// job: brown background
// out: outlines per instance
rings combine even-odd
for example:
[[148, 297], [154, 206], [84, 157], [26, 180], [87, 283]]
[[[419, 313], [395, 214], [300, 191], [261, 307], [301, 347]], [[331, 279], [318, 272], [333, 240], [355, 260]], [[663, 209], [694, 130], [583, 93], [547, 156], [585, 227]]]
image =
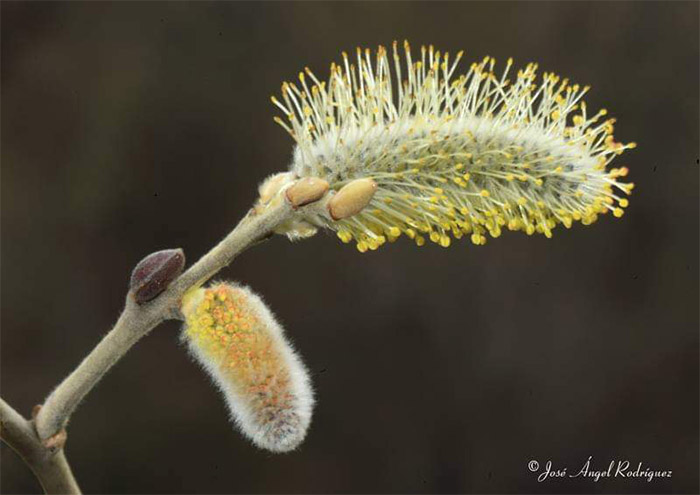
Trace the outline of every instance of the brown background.
[[[698, 492], [698, 3], [107, 3], [2, 3], [2, 396], [26, 415], [95, 345], [119, 314], [131, 268], [145, 255], [157, 249], [181, 246], [192, 262], [222, 237], [246, 211], [263, 176], [287, 167], [293, 143], [273, 122], [269, 96], [307, 64], [321, 76], [342, 51], [409, 38], [415, 47], [427, 42], [453, 52], [465, 48], [469, 59], [514, 57], [518, 64], [532, 62], [594, 88], [587, 100], [592, 109], [607, 107], [618, 120], [616, 137], [640, 144], [621, 158], [637, 187], [624, 219], [604, 218], [593, 226], [557, 231], [552, 240], [509, 233], [481, 248], [462, 240], [446, 250], [433, 245], [418, 249], [405, 240], [364, 255], [327, 234], [294, 245], [279, 237], [246, 253], [220, 275], [250, 285], [266, 297], [312, 370], [318, 401], [310, 434], [299, 452], [277, 456], [255, 449], [231, 428], [218, 393], [178, 343], [179, 324], [164, 324], [135, 347], [88, 398], [72, 419], [67, 451], [84, 491], [96, 493], [245, 492], [694, 492]], [[566, 479], [538, 484], [526, 464], [532, 459], [577, 471], [590, 455], [596, 468], [624, 459], [656, 469], [673, 469], [672, 481]], [[39, 489], [28, 470], [2, 446], [2, 492], [30, 493]]]

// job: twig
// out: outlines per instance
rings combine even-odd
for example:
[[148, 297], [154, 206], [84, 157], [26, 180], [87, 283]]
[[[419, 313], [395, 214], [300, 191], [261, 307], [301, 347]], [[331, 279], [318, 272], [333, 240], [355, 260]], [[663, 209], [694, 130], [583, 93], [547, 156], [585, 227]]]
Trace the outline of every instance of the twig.
[[[202, 284], [246, 249], [271, 235], [277, 228], [292, 217], [295, 210], [279, 193], [277, 201], [271, 201], [266, 208], [252, 209], [240, 222], [229, 235], [174, 281], [161, 293], [150, 302], [137, 301], [132, 289], [127, 295], [125, 307], [114, 327], [81, 363], [49, 396], [32, 421], [25, 419], [0, 398], [1, 438], [15, 451], [33, 471], [47, 493], [81, 493], [63, 451], [66, 436], [65, 427], [80, 402], [114, 364], [141, 338], [165, 319], [182, 318], [179, 311], [180, 301], [185, 292], [191, 288]], [[307, 212], [321, 205], [311, 205], [304, 208]]]
[[127, 297], [125, 307], [115, 326], [83, 361], [47, 398], [36, 419], [36, 428], [40, 438], [45, 440], [64, 428], [79, 403], [109, 369], [115, 363], [119, 360], [130, 347], [162, 321], [172, 318], [179, 313], [180, 299], [187, 290], [194, 286], [202, 284], [249, 246], [270, 233], [291, 215], [293, 208], [285, 201], [281, 201], [275, 206], [256, 214], [252, 210], [236, 227], [231, 233], [170, 285], [165, 291], [152, 301], [142, 305], [136, 303], [130, 293]]
[[[42, 444], [32, 427], [32, 423], [24, 418], [7, 404], [4, 400], [0, 399], [0, 438], [10, 446], [23, 460], [31, 469], [46, 493], [79, 494], [80, 490], [73, 475], [65, 456], [62, 446], [53, 447]], [[61, 442], [65, 442], [64, 435]]]

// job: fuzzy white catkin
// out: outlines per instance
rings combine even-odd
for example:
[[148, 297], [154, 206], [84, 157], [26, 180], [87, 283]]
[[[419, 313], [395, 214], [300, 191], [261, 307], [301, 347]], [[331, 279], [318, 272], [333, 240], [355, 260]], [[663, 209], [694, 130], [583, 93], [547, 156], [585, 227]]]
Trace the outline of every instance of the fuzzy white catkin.
[[209, 374], [224, 396], [233, 421], [244, 435], [259, 447], [274, 452], [286, 452], [295, 449], [304, 439], [310, 423], [314, 402], [313, 393], [306, 368], [285, 337], [282, 328], [260, 297], [245, 287], [224, 283], [220, 283], [205, 289], [196, 289], [187, 294], [183, 301], [182, 310], [186, 320], [183, 336], [193, 356]]

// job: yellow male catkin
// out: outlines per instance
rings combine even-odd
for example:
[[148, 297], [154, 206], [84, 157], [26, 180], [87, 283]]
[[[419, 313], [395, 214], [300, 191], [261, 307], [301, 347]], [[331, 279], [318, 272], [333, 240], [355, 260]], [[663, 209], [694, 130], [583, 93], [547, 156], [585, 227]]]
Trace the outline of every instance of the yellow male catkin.
[[491, 56], [473, 64], [465, 75], [456, 72], [462, 51], [452, 60], [448, 54], [423, 46], [415, 59], [406, 41], [402, 58], [395, 41], [391, 55], [381, 45], [375, 54], [358, 48], [355, 62], [343, 52], [343, 63], [331, 65], [328, 82], [320, 81], [307, 67], [299, 76], [299, 83], [283, 83], [281, 100], [272, 96], [273, 103], [283, 112], [285, 119], [274, 117], [296, 142], [289, 178], [314, 177], [328, 181], [331, 195], [357, 180], [372, 180], [377, 187], [368, 204], [353, 216], [308, 217], [308, 223], [334, 230], [343, 242], [355, 240], [361, 253], [404, 235], [420, 246], [428, 239], [446, 248], [453, 238], [469, 235], [475, 245], [485, 244], [487, 234], [496, 239], [504, 229], [551, 236], [555, 226], [562, 223], [567, 229], [577, 220], [587, 226], [607, 211], [620, 218], [629, 202], [618, 191], [629, 195], [634, 185], [618, 181], [627, 174], [627, 167], [607, 169], [614, 157], [636, 145], [619, 143], [613, 138], [614, 119], [603, 120], [605, 109], [591, 115], [581, 98], [589, 89], [547, 72], [537, 81], [537, 64], [529, 64], [509, 79], [512, 59], [499, 77], [494, 71], [495, 61]]
[[243, 433], [259, 447], [275, 452], [293, 451], [303, 440], [310, 422], [314, 400], [309, 378], [304, 365], [284, 337], [282, 329], [261, 299], [245, 287], [220, 282], [209, 288], [196, 288], [187, 293], [183, 301], [182, 310], [186, 321], [183, 337], [193, 355], [211, 376], [222, 392], [235, 423]]

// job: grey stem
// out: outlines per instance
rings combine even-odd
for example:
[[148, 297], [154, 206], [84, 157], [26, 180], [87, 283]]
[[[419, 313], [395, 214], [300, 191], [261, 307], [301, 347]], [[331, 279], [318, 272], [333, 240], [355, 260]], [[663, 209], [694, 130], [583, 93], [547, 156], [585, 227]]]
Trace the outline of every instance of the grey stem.
[[[2, 422], [2, 439], [15, 450], [35, 474], [47, 493], [81, 493], [64, 454], [65, 427], [80, 402], [118, 360], [138, 341], [164, 320], [178, 318], [181, 298], [189, 289], [203, 284], [244, 250], [266, 238], [295, 214], [294, 210], [280, 192], [276, 201], [269, 202], [267, 207], [251, 210], [224, 239], [181, 275], [163, 292], [154, 299], [141, 305], [137, 304], [131, 292], [127, 294], [125, 307], [116, 324], [72, 373], [59, 384], [47, 398], [32, 422], [24, 418], [0, 398], [0, 418]], [[323, 201], [315, 205], [310, 205], [301, 210], [312, 211], [326, 207]]]
[[234, 229], [231, 233], [179, 277], [161, 294], [154, 300], [142, 305], [137, 305], [129, 293], [125, 307], [115, 326], [83, 361], [47, 398], [36, 418], [36, 429], [41, 439], [45, 440], [64, 428], [81, 400], [96, 384], [109, 369], [115, 363], [125, 354], [128, 349], [160, 323], [176, 314], [183, 294], [192, 287], [202, 284], [222, 268], [227, 265], [241, 252], [252, 244], [270, 233], [291, 215], [292, 209], [286, 201], [280, 201], [277, 206], [256, 214], [251, 211]]
[[46, 493], [51, 494], [79, 494], [80, 490], [65, 456], [63, 448], [53, 450], [43, 445], [37, 436], [33, 428], [32, 423], [24, 418], [7, 404], [4, 400], [0, 399], [0, 438], [10, 446], [31, 469]]

